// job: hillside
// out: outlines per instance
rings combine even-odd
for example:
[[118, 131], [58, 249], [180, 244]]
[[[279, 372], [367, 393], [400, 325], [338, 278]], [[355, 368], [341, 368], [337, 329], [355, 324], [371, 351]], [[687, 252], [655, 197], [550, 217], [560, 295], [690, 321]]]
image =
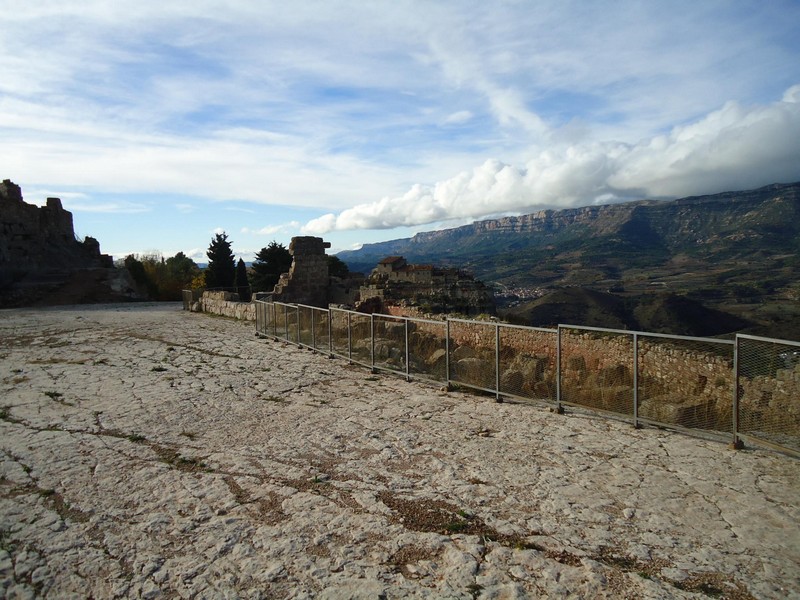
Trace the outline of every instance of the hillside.
[[754, 324], [731, 314], [707, 307], [687, 297], [664, 293], [624, 298], [617, 295], [583, 288], [564, 288], [548, 293], [542, 297], [502, 312], [500, 316], [511, 323], [545, 327], [554, 327], [560, 323], [691, 336], [715, 336], [743, 330]]
[[786, 326], [800, 334], [797, 304], [800, 287], [800, 182], [788, 184], [775, 184], [758, 189], [665, 201], [648, 200], [561, 210], [546, 210], [527, 215], [483, 221], [452, 229], [417, 234], [412, 238], [366, 245], [359, 250], [339, 253], [351, 270], [369, 272], [382, 257], [399, 254], [414, 262], [460, 266], [504, 293], [507, 305], [533, 299], [550, 289], [580, 287], [600, 291], [611, 290], [624, 297], [671, 293], [761, 324], [752, 331], [786, 331]]

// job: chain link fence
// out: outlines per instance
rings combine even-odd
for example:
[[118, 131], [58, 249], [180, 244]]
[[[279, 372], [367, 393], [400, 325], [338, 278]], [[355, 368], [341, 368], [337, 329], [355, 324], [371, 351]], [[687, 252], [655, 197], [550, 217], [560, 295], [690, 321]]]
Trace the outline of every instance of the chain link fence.
[[634, 426], [644, 423], [728, 439], [738, 446], [740, 437], [800, 455], [800, 343], [738, 334], [735, 341], [566, 325], [548, 329], [454, 319], [435, 321], [257, 301], [256, 332], [336, 355], [369, 368], [494, 393], [499, 401], [503, 396], [553, 404], [560, 410], [563, 404], [611, 414], [631, 420]]

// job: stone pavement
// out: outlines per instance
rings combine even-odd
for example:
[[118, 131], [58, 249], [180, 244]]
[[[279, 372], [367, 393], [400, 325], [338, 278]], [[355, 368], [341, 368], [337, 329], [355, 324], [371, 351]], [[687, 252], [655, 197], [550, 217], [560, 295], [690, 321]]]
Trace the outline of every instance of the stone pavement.
[[0, 595], [9, 598], [776, 598], [800, 598], [800, 460], [763, 450], [732, 451], [724, 444], [582, 414], [556, 415], [546, 408], [456, 392], [382, 375], [287, 344], [255, 338], [252, 324], [182, 312], [176, 304], [0, 310]]

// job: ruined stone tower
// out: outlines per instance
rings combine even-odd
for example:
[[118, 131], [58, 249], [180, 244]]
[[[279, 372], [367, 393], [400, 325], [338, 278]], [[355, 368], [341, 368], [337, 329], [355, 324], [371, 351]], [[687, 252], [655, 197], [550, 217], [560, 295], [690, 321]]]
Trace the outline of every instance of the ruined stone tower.
[[331, 244], [318, 237], [305, 236], [292, 238], [289, 248], [293, 260], [289, 273], [281, 275], [279, 281], [274, 288], [273, 297], [274, 301], [303, 304], [320, 307], [327, 307], [328, 303], [329, 272], [327, 258], [325, 251]]

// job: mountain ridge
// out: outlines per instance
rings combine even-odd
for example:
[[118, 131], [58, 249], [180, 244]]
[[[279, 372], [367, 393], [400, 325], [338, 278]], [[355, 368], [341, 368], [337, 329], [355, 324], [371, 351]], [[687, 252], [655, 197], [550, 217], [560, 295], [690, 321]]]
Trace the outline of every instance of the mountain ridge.
[[370, 272], [387, 255], [402, 255], [410, 262], [462, 268], [502, 292], [498, 307], [512, 307], [561, 288], [578, 287], [617, 294], [628, 298], [659, 293], [675, 294], [765, 326], [751, 331], [761, 333], [793, 331], [800, 335], [800, 181], [746, 190], [668, 200], [643, 199], [623, 203], [556, 210], [548, 209], [524, 215], [479, 221], [458, 228], [418, 233], [413, 237], [366, 245], [357, 251], [348, 251], [337, 254], [354, 271]]
[[687, 197], [674, 200], [659, 200], [645, 199], [621, 203], [561, 209], [547, 209], [524, 215], [477, 221], [473, 223], [455, 228], [419, 233], [410, 238], [403, 238], [365, 245], [359, 250], [341, 252], [336, 254], [354, 270], [377, 257], [383, 258], [388, 255], [401, 254], [410, 260], [432, 257], [439, 253], [446, 262], [449, 254], [439, 247], [443, 241], [453, 243], [467, 237], [486, 234], [507, 233], [529, 234], [534, 233], [551, 234], [568, 227], [589, 227], [591, 231], [598, 233], [608, 233], [619, 227], [637, 213], [665, 210], [683, 213], [694, 208], [706, 207], [717, 204], [726, 209], [737, 209], [747, 204], [763, 203], [765, 196], [788, 193], [796, 201], [800, 196], [800, 182], [784, 184], [774, 184], [751, 190]]

